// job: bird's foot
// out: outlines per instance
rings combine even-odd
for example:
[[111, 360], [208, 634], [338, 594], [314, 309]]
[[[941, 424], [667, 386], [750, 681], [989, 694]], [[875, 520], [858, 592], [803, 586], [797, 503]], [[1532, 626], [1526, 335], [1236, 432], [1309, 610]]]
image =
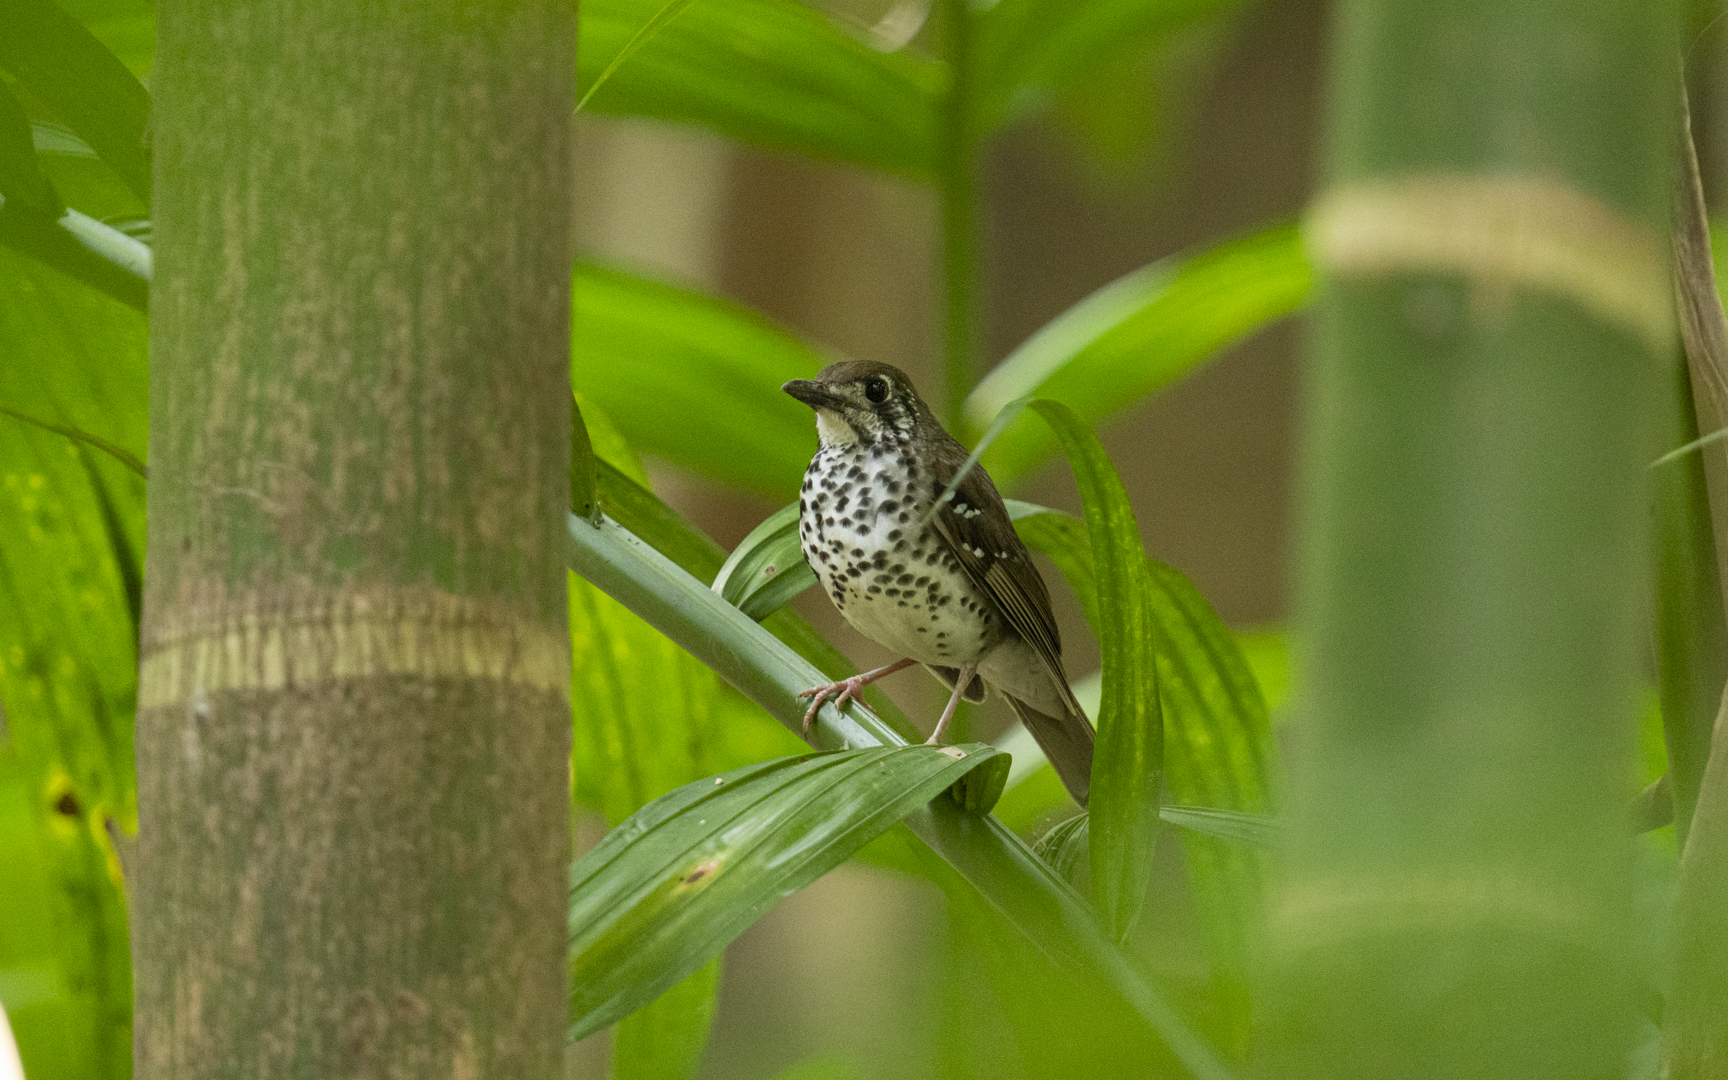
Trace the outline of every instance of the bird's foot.
[[803, 734], [807, 739], [810, 735], [816, 714], [825, 702], [832, 701], [836, 709], [843, 708], [846, 702], [859, 699], [863, 689], [871, 680], [862, 674], [812, 688], [797, 694], [799, 698], [810, 697], [811, 701], [803, 717]]
[[836, 708], [843, 708], [848, 700], [859, 700], [864, 687], [885, 676], [912, 666], [916, 661], [906, 658], [893, 663], [838, 681], [818, 686], [798, 694], [798, 698], [811, 697], [811, 702], [803, 718], [803, 735], [808, 739], [817, 713], [823, 703], [832, 700]]

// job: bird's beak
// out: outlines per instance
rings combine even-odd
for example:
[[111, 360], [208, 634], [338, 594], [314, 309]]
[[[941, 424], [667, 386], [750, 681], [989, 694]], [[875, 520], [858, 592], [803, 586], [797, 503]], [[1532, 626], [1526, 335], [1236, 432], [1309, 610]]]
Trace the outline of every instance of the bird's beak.
[[786, 382], [781, 389], [789, 395], [811, 407], [839, 411], [843, 410], [850, 402], [812, 380], [799, 379]]

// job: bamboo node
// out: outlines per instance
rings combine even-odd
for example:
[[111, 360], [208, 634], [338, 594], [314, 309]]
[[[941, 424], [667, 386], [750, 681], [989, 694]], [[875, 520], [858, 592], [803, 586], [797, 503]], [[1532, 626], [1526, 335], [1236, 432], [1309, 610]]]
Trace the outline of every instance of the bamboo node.
[[459, 596], [422, 586], [298, 594], [286, 603], [268, 603], [256, 597], [239, 597], [180, 610], [150, 625], [142, 648], [138, 707], [144, 709], [183, 705], [222, 691], [270, 691], [317, 686], [334, 681], [383, 676], [483, 679], [555, 693], [568, 699], [571, 662], [568, 641], [560, 634], [493, 601]]
[[1659, 357], [1671, 354], [1676, 333], [1666, 245], [1650, 228], [1602, 201], [1552, 177], [1430, 172], [1340, 186], [1322, 195], [1310, 209], [1304, 225], [1304, 243], [1316, 265], [1338, 278], [1369, 278], [1400, 273], [1457, 273], [1486, 295], [1504, 295], [1514, 287], [1568, 299], [1593, 316], [1631, 332]]

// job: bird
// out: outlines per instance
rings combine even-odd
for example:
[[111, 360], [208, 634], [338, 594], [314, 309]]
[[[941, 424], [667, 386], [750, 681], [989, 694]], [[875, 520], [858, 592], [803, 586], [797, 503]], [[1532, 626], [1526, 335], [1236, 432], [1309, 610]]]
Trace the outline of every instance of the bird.
[[1016, 532], [997, 488], [982, 467], [974, 466], [956, 481], [969, 453], [939, 422], [901, 369], [877, 362], [845, 361], [826, 366], [815, 378], [787, 381], [781, 390], [814, 409], [819, 446], [804, 475], [798, 504], [801, 551], [832, 602], [852, 628], [903, 657], [892, 664], [807, 690], [806, 732], [824, 700], [842, 706], [873, 681], [920, 663], [952, 690], [928, 743], [941, 744], [960, 699], [982, 701], [988, 686], [1002, 695], [1045, 752], [1073, 799], [1086, 807], [1095, 736], [1063, 669], [1060, 638], [1043, 578]]

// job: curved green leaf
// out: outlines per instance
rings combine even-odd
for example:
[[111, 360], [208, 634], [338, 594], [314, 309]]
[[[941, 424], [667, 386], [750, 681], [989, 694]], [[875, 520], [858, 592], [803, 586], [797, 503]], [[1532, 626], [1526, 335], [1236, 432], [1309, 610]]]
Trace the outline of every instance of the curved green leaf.
[[49, 0], [9, 0], [5, 8], [6, 33], [0, 35], [0, 65], [100, 155], [138, 197], [148, 200], [149, 168], [145, 139], [151, 99], [138, 80], [113, 53], [77, 21]]
[[[1192, 1076], [1204, 1080], [1230, 1080], [1213, 1049], [1197, 1037], [1144, 972], [1104, 934], [1091, 908], [993, 816], [967, 812], [954, 800], [937, 799], [909, 815], [904, 823], [1052, 960], [1077, 967], [1128, 1005], [1160, 1038]], [[801, 730], [804, 705], [795, 695], [822, 679], [821, 672], [639, 538], [606, 519], [598, 529], [573, 516], [569, 519], [571, 567], [667, 634], [763, 706], [789, 729]], [[861, 705], [853, 704], [843, 713], [829, 702], [818, 711], [811, 741], [822, 750], [905, 744], [907, 738]], [[998, 775], [982, 786], [986, 794], [1000, 790], [1006, 775]]]
[[28, 211], [51, 220], [60, 216], [65, 207], [54, 187], [42, 172], [37, 160], [34, 138], [30, 124], [10, 89], [0, 83], [0, 198], [14, 205], [11, 212]]
[[[902, 53], [881, 53], [842, 32], [825, 16], [791, 0], [701, 0], [665, 24], [602, 84], [587, 107], [596, 112], [654, 117], [699, 124], [746, 142], [913, 175], [933, 173], [939, 139], [938, 102], [947, 78], [942, 66]], [[589, 87], [665, 5], [665, 0], [589, 0], [581, 6], [578, 82]]]
[[1158, 687], [1156, 626], [1151, 613], [1151, 588], [1138, 527], [1124, 487], [1095, 433], [1072, 409], [1055, 401], [1035, 400], [1028, 405], [1050, 425], [1065, 450], [1083, 502], [1097, 584], [1095, 609], [1103, 662], [1103, 683], [1088, 817], [1092, 894], [1107, 927], [1122, 941], [1132, 931], [1149, 886], [1156, 839], [1164, 754], [1164, 731]]
[[767, 518], [739, 543], [714, 579], [713, 590], [759, 622], [817, 582], [816, 575], [805, 560], [798, 531], [799, 505], [794, 502]]
[[[1269, 812], [1273, 802], [1272, 749], [1265, 699], [1237, 641], [1185, 576], [1161, 562], [1148, 560], [1152, 589], [1151, 612], [1157, 627], [1159, 686], [1165, 723], [1167, 787], [1176, 803], [1258, 814]], [[1260, 853], [1240, 845], [1195, 834], [1183, 838], [1189, 870], [1208, 937], [1214, 972], [1237, 1023], [1245, 1023], [1250, 942], [1260, 924], [1266, 869]], [[1006, 500], [1018, 532], [1029, 547], [1047, 554], [1067, 579], [1096, 627], [1098, 589], [1086, 524], [1068, 515], [1029, 503]]]
[[[1031, 394], [1067, 403], [1085, 420], [1099, 422], [1173, 382], [1242, 337], [1300, 308], [1311, 292], [1313, 276], [1294, 226], [1282, 226], [1199, 253], [1160, 261], [1106, 285], [1047, 324], [1002, 361], [971, 393], [964, 408], [968, 431], [978, 434], [1012, 401]], [[998, 483], [1006, 486], [1054, 453], [1057, 444], [1042, 426], [1021, 415], [988, 448], [982, 460]]]
[[643, 808], [572, 865], [570, 916], [572, 985], [570, 1038], [580, 1038], [625, 1016], [701, 966], [782, 898], [833, 868], [868, 841], [972, 771], [1002, 757], [985, 743], [959, 746], [898, 746], [805, 755], [757, 764], [691, 783]]
[[794, 492], [812, 453], [813, 427], [809, 409], [783, 394], [762, 392], [789, 379], [809, 377], [824, 365], [821, 354], [748, 309], [708, 296], [582, 262], [575, 271], [571, 378], [576, 390], [599, 405], [637, 450], [658, 455], [703, 474], [782, 498]]
[[989, 131], [1023, 113], [1042, 96], [1114, 53], [1156, 34], [1177, 30], [1236, 5], [1234, 0], [1064, 0], [1002, 0], [974, 17], [973, 44], [977, 77], [972, 111], [976, 130]]

